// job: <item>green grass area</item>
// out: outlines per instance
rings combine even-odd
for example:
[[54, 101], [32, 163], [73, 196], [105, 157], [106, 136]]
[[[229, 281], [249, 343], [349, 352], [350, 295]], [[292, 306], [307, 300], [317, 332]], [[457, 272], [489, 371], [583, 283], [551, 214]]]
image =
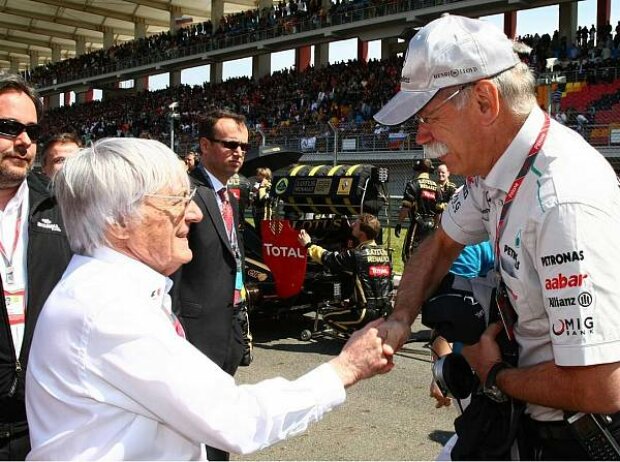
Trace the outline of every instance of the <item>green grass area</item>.
[[403, 264], [401, 254], [403, 243], [406, 232], [406, 228], [403, 227], [399, 237], [394, 236], [394, 228], [390, 229], [391, 242], [388, 239], [388, 235], [384, 231], [384, 244], [387, 246], [389, 242], [389, 246], [392, 251], [392, 257], [393, 271], [396, 273], [402, 274], [403, 270]]

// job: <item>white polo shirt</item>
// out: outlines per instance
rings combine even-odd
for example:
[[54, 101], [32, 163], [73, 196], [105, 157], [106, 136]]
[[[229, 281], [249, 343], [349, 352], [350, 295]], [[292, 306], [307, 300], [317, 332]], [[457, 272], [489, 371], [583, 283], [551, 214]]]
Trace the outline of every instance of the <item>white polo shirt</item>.
[[203, 443], [236, 453], [253, 452], [304, 430], [345, 399], [345, 390], [332, 365], [324, 364], [294, 381], [276, 378], [251, 385], [236, 385], [233, 379], [187, 341], [176, 334], [165, 301], [170, 280], [139, 262], [107, 248], [100, 248], [92, 257], [74, 256], [62, 279], [49, 297], [39, 318], [31, 351], [26, 383], [26, 401], [32, 448], [28, 456], [30, 460], [110, 459], [115, 460], [189, 460], [206, 458]]
[[[547, 138], [530, 171], [525, 178], [509, 212], [499, 247], [501, 274], [518, 317], [514, 334], [520, 346], [520, 366], [529, 366], [551, 360], [560, 366], [586, 366], [620, 361], [620, 285], [617, 280], [616, 264], [620, 270], [620, 192], [614, 172], [607, 160], [573, 131], [552, 120]], [[449, 236], [463, 244], [478, 243], [490, 236], [491, 243], [495, 242], [498, 219], [505, 197], [543, 125], [545, 113], [536, 108], [486, 178], [468, 178], [465, 187], [453, 197], [442, 219], [442, 226]], [[536, 420], [558, 420], [562, 418], [561, 411], [528, 404], [528, 412]]]

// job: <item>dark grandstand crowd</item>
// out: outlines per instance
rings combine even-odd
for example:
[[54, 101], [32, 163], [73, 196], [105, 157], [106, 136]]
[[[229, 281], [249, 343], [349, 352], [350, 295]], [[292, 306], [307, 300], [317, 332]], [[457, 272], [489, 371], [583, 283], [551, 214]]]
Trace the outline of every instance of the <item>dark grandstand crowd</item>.
[[[576, 32], [574, 41], [570, 41], [564, 36], [560, 36], [557, 30], [551, 35], [547, 34], [530, 34], [516, 38], [529, 46], [533, 49], [530, 58], [530, 65], [539, 72], [552, 71], [578, 71], [588, 76], [588, 70], [605, 67], [617, 67], [620, 56], [620, 21], [613, 29], [608, 20], [606, 25], [597, 29], [594, 25], [588, 26], [579, 26]], [[552, 57], [557, 60], [548, 67], [546, 61]]]
[[274, 135], [280, 129], [291, 125], [314, 126], [331, 122], [336, 125], [343, 123], [370, 126], [371, 117], [378, 109], [398, 88], [398, 73], [402, 65], [402, 58], [393, 58], [385, 60], [352, 61], [335, 64], [322, 68], [311, 68], [301, 74], [291, 70], [283, 70], [257, 81], [246, 77], [231, 79], [220, 84], [205, 83], [201, 86], [191, 86], [187, 85], [120, 98], [49, 110], [43, 123], [47, 134], [75, 130], [86, 142], [106, 136], [143, 136], [148, 133], [150, 137], [166, 140], [170, 132], [169, 105], [173, 102], [179, 102], [180, 119], [178, 123], [178, 131], [184, 137], [196, 139], [199, 115], [215, 107], [227, 107], [246, 116], [251, 127], [259, 125]]
[[36, 67], [27, 72], [28, 79], [39, 86], [43, 86], [79, 78], [94, 70], [99, 74], [107, 69], [114, 70], [130, 68], [142, 63], [145, 58], [149, 62], [156, 62], [177, 57], [187, 51], [193, 53], [232, 45], [234, 38], [243, 36], [246, 43], [270, 37], [280, 36], [299, 32], [301, 26], [305, 30], [348, 22], [411, 8], [421, 1], [337, 0], [327, 9], [321, 5], [321, 0], [282, 0], [267, 8], [248, 10], [223, 16], [215, 26], [210, 20], [181, 28], [174, 32], [168, 31], [116, 45], [104, 50], [99, 50], [73, 58]]
[[[269, 7], [253, 9], [223, 16], [215, 26], [210, 20], [171, 31], [167, 31], [115, 45], [107, 49], [98, 50], [73, 58], [36, 67], [26, 72], [28, 80], [39, 87], [76, 79], [88, 75], [129, 68], [148, 62], [157, 62], [199, 52], [238, 44], [234, 37], [243, 37], [243, 43], [279, 36], [296, 33], [301, 31], [345, 23], [408, 10], [425, 6], [425, 0], [337, 0], [326, 9], [320, 0], [280, 0]], [[558, 58], [557, 66], [563, 70], [577, 70], [585, 72], [593, 66], [617, 66], [620, 23], [614, 28], [608, 23], [597, 31], [595, 25], [578, 27], [575, 41], [570, 41], [556, 30], [553, 34], [529, 35], [517, 38], [533, 48], [530, 59], [532, 67], [541, 72], [545, 71], [547, 58]]]

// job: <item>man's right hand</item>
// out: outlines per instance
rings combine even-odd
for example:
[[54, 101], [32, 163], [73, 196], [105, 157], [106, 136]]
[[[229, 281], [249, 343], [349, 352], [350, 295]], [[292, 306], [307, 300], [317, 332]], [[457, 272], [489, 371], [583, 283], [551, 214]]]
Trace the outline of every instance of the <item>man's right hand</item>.
[[382, 374], [390, 371], [394, 366], [392, 359], [394, 352], [392, 348], [384, 343], [378, 334], [378, 328], [386, 322], [382, 319], [379, 319], [370, 323], [364, 328], [353, 333], [351, 337], [347, 342], [338, 356], [329, 362], [334, 368], [341, 379], [345, 387], [351, 386], [360, 380], [372, 377], [377, 374]]
[[438, 409], [442, 407], [448, 407], [451, 405], [452, 399], [449, 397], [444, 396], [434, 379], [433, 379], [430, 386], [430, 396], [436, 400], [435, 407]]
[[311, 238], [308, 234], [303, 228], [299, 233], [298, 236], [298, 240], [301, 245], [305, 246], [311, 242]]
[[379, 331], [378, 335], [382, 338], [384, 343], [388, 345], [396, 352], [403, 346], [408, 339], [411, 333], [411, 326], [407, 322], [398, 319], [388, 318], [385, 322], [378, 327]]

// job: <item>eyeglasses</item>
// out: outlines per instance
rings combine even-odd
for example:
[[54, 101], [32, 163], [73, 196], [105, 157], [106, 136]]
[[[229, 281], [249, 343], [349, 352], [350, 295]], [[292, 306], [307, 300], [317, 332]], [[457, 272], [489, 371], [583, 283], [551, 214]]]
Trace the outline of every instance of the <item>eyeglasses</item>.
[[145, 194], [145, 196], [167, 200], [172, 200], [177, 202], [172, 205], [176, 206], [182, 203], [185, 211], [194, 197], [197, 191], [196, 186], [189, 191], [181, 195], [172, 195], [150, 194]]
[[237, 148], [241, 147], [241, 152], [246, 153], [250, 148], [250, 144], [232, 140], [223, 140], [212, 138], [208, 138], [210, 141], [215, 142], [220, 144], [226, 148], [232, 150], [237, 150]]
[[470, 85], [463, 85], [451, 94], [432, 110], [428, 115], [424, 116], [416, 115], [413, 117], [413, 121], [417, 124], [431, 124], [438, 119], [432, 115], [435, 114], [445, 105], [459, 94], [459, 93]]
[[11, 119], [0, 119], [0, 135], [15, 138], [25, 131], [30, 139], [33, 141], [37, 141], [40, 136], [41, 132], [41, 126], [35, 123], [27, 125], [15, 120]]

